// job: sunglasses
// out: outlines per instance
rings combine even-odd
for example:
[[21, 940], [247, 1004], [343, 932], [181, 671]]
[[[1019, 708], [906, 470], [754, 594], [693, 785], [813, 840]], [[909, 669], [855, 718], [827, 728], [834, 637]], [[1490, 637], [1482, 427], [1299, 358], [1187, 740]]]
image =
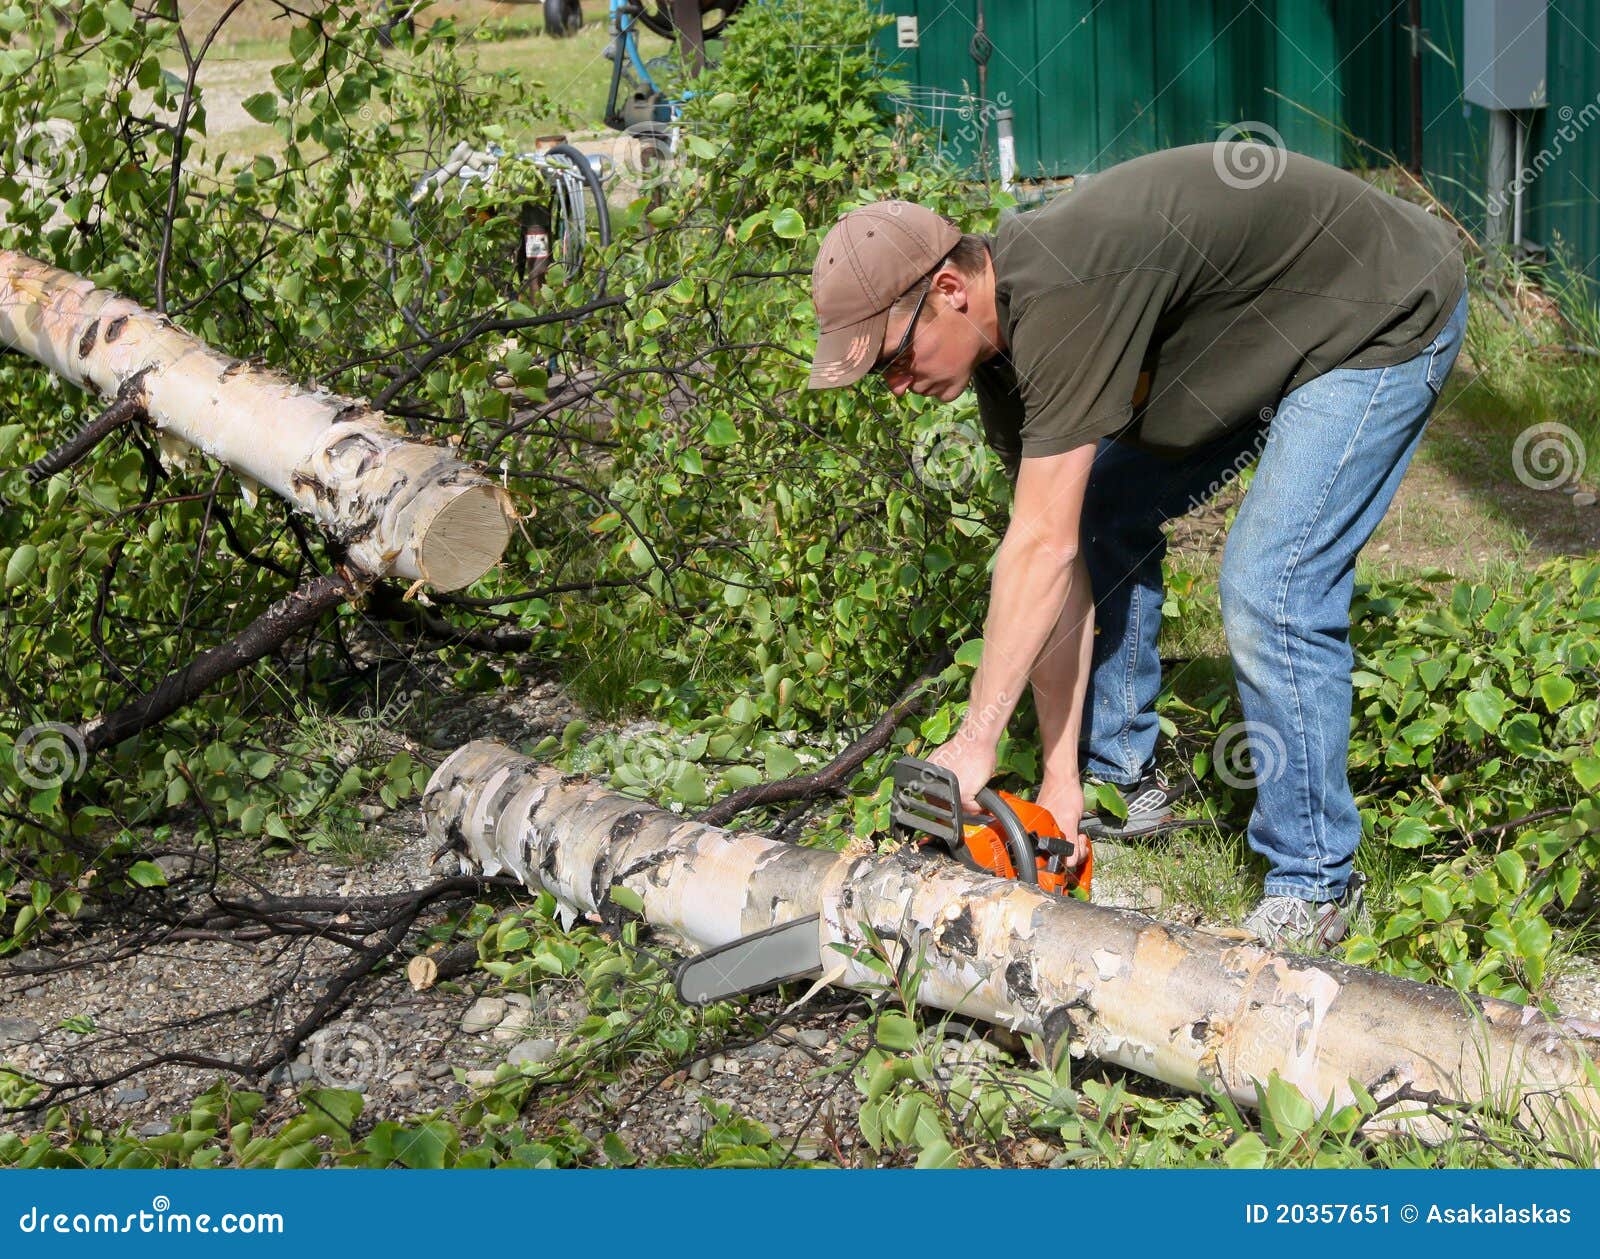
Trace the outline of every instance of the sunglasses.
[[932, 285], [930, 276], [914, 308], [904, 334], [895, 350], [886, 358], [878, 361], [871, 370], [870, 375], [882, 376], [909, 352], [916, 325], [931, 289]]

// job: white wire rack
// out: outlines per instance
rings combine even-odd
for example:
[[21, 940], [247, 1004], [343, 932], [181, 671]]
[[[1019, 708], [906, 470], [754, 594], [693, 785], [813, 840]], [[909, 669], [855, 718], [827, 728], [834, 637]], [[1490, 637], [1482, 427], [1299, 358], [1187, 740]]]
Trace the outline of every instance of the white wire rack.
[[901, 131], [908, 135], [915, 133], [922, 143], [938, 153], [942, 159], [973, 168], [976, 173], [987, 174], [995, 152], [993, 134], [998, 105], [971, 93], [915, 84], [888, 97], [888, 104], [900, 120]]

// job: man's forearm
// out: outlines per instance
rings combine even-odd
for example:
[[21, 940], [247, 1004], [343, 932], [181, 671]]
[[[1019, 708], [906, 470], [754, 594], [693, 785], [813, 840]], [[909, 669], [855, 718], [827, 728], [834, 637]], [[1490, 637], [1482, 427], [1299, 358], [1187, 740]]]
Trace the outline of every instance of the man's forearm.
[[997, 742], [1017, 704], [1042, 648], [1055, 630], [1074, 586], [1081, 586], [1087, 599], [1088, 579], [1075, 576], [1083, 567], [1075, 555], [1065, 556], [1025, 535], [1015, 536], [1009, 531], [996, 556], [982, 659], [974, 681], [962, 732], [992, 748]]
[[1044, 764], [1042, 789], [1048, 791], [1058, 787], [1075, 789], [1079, 784], [1078, 747], [1093, 652], [1094, 608], [1088, 570], [1081, 555], [1074, 562], [1073, 578], [1064, 608], [1051, 635], [1034, 664], [1031, 676], [1040, 731]]

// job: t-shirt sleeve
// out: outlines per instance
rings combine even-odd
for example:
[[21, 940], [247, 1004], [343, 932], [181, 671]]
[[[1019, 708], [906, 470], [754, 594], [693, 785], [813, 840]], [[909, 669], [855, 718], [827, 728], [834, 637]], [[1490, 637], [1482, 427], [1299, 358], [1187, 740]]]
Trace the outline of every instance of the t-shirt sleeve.
[[1122, 429], [1130, 421], [1139, 374], [1172, 282], [1170, 272], [1135, 270], [1059, 286], [1039, 294], [1014, 318], [1011, 347], [1025, 412], [1021, 433], [1022, 457], [1052, 455], [1097, 441]]

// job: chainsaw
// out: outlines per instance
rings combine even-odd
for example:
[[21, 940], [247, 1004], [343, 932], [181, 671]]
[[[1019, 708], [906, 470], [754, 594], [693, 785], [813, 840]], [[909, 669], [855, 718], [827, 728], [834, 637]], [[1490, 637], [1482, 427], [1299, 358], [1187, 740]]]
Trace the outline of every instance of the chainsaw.
[[1033, 884], [1052, 894], [1088, 900], [1093, 868], [1092, 847], [1084, 836], [1087, 854], [1081, 868], [1074, 870], [1065, 864], [1075, 849], [1047, 810], [1007, 792], [984, 788], [975, 795], [982, 812], [970, 816], [961, 808], [959, 786], [952, 771], [914, 757], [900, 757], [891, 768], [895, 784], [891, 813], [892, 822], [925, 835], [916, 842], [924, 849], [942, 843], [946, 851], [971, 869]]
[[[893, 765], [892, 823], [914, 833], [916, 846], [940, 860], [953, 858], [972, 870], [1024, 882], [1052, 895], [1088, 900], [1093, 870], [1092, 846], [1079, 869], [1066, 864], [1074, 850], [1048, 810], [1009, 793], [984, 787], [975, 798], [982, 811], [974, 816], [962, 810], [958, 781], [952, 771], [915, 757], [900, 757]], [[674, 974], [679, 998], [687, 1004], [698, 1005], [770, 989], [786, 982], [812, 977], [822, 972], [817, 930], [820, 915], [812, 914], [740, 938], [682, 961]]]

